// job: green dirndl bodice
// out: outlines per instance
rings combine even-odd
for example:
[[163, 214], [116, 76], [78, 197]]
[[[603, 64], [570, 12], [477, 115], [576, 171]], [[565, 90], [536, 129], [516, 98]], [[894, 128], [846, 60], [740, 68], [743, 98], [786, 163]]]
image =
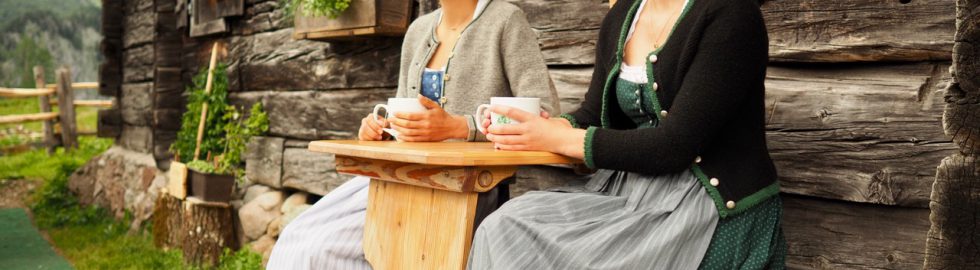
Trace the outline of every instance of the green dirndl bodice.
[[[719, 220], [711, 241], [699, 268], [704, 269], [780, 269], [785, 268], [786, 247], [780, 225], [780, 219], [782, 212], [782, 206], [780, 198], [776, 196], [737, 215], [724, 218]], [[617, 79], [616, 86], [616, 98], [620, 108], [639, 128], [655, 128], [660, 123], [655, 113], [663, 113], [655, 110], [660, 108], [653, 89], [644, 84], [638, 84], [622, 79]]]

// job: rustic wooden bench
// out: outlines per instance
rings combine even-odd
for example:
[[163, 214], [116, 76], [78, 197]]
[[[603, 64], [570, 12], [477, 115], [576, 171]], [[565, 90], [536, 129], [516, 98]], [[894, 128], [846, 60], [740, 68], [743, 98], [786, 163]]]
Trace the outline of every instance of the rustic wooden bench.
[[340, 173], [371, 177], [363, 245], [366, 258], [374, 269], [465, 269], [474, 229], [478, 193], [489, 191], [502, 181], [513, 176], [519, 165], [533, 165], [580, 163], [581, 161], [546, 152], [495, 151], [490, 143], [447, 142], [441, 143], [421, 143], [342, 141], [315, 141], [308, 146], [311, 151], [335, 154], [336, 169]]

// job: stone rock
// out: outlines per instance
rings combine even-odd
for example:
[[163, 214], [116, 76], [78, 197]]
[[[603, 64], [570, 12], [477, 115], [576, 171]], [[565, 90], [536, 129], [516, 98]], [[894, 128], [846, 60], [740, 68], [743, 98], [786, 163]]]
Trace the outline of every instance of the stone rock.
[[282, 224], [282, 216], [280, 216], [269, 223], [268, 227], [266, 231], [266, 236], [277, 237], [278, 237], [283, 227]]
[[247, 188], [244, 195], [243, 202], [247, 204], [248, 203], [260, 195], [270, 192], [272, 188], [262, 185], [252, 185]]
[[280, 208], [283, 200], [283, 193], [278, 191], [273, 191], [262, 194], [244, 205], [238, 212], [242, 225], [243, 232], [248, 240], [257, 239], [266, 233], [270, 223], [281, 216]]
[[272, 237], [267, 235], [263, 235], [262, 237], [257, 240], [248, 244], [251, 250], [259, 254], [262, 254], [263, 258], [263, 267], [267, 264], [268, 259], [275, 244], [276, 240]]
[[81, 203], [89, 205], [93, 204], [109, 210], [115, 217], [122, 218], [128, 211], [134, 214], [134, 224], [140, 224], [151, 216], [156, 199], [167, 181], [165, 173], [157, 169], [154, 158], [148, 153], [135, 152], [121, 146], [113, 146], [102, 154], [93, 158], [70, 176], [68, 182], [69, 189], [78, 196]]
[[319, 153], [315, 153], [306, 149], [296, 148], [288, 148], [284, 151], [283, 178], [283, 186], [293, 188], [310, 193], [319, 195], [323, 195], [347, 181], [351, 177], [341, 175], [335, 171], [334, 155]]
[[298, 192], [289, 196], [283, 203], [280, 209], [282, 213], [286, 213], [291, 211], [294, 208], [298, 206], [307, 204], [308, 194], [303, 192]]
[[305, 211], [313, 206], [309, 204], [303, 204], [305, 205], [300, 205], [293, 208], [288, 212], [285, 212], [282, 217], [281, 226], [283, 229], [296, 218]]
[[273, 137], [254, 137], [247, 143], [245, 156], [246, 162], [246, 174], [249, 180], [261, 184], [276, 188], [282, 188], [282, 170], [284, 143], [286, 139]]

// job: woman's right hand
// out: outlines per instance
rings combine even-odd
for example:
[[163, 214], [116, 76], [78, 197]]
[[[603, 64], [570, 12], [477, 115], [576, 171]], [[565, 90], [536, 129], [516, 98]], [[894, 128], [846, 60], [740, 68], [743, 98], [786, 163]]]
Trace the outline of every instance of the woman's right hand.
[[[484, 114], [479, 117], [483, 117], [482, 122], [482, 129], [481, 129], [483, 134], [486, 135], [489, 133], [489, 127], [491, 124], [491, 111], [489, 110], [484, 110]], [[550, 118], [550, 114], [546, 111], [542, 110], [540, 114], [542, 118], [546, 119]]]
[[[383, 128], [388, 125], [387, 119], [379, 117], [373, 113], [369, 113], [366, 117], [362, 119], [361, 124], [358, 135], [359, 139], [365, 141], [378, 141], [382, 140]], [[377, 122], [380, 120], [380, 124]]]

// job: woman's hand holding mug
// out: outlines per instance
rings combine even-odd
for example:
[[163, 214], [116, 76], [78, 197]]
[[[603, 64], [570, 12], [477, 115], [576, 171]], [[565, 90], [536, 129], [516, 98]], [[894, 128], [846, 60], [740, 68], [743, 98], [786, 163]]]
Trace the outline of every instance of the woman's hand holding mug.
[[463, 138], [467, 138], [469, 131], [466, 117], [453, 115], [447, 112], [437, 103], [419, 94], [418, 101], [425, 109], [421, 111], [407, 112], [395, 112], [393, 117], [389, 119], [392, 128], [399, 133], [397, 137], [400, 141], [413, 142], [437, 142], [449, 139]]

